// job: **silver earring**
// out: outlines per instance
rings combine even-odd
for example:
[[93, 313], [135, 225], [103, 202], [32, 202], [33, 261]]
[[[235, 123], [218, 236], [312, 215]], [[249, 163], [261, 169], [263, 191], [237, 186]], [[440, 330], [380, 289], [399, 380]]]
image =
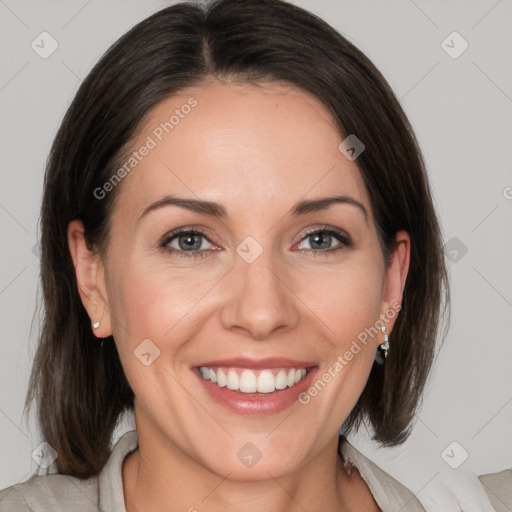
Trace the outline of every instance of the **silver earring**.
[[97, 323], [96, 321], [93, 325], [93, 328], [96, 329], [99, 327], [100, 323], [99, 320]]
[[375, 356], [375, 360], [378, 364], [383, 365], [387, 356], [387, 352], [389, 348], [389, 344], [388, 337], [386, 331], [385, 326], [382, 326], [381, 331], [383, 332], [384, 336], [384, 342], [379, 345], [376, 351]]
[[386, 359], [387, 355], [387, 350], [389, 349], [389, 345], [388, 338], [385, 327], [383, 325], [381, 329], [384, 335], [384, 341], [380, 346], [384, 352], [384, 356]]

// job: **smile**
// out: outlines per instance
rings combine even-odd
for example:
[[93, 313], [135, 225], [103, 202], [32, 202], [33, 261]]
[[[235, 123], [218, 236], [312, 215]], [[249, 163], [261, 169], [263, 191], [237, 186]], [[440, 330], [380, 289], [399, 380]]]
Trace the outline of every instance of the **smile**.
[[198, 369], [201, 376], [221, 388], [225, 387], [230, 390], [245, 393], [271, 393], [291, 387], [297, 384], [307, 376], [307, 368], [273, 368], [257, 370], [243, 368], [211, 367], [201, 366]]

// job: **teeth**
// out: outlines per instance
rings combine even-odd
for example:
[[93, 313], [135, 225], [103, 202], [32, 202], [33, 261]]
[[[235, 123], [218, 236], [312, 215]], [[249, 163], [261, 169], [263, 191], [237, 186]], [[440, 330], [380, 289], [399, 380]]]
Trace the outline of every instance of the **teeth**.
[[217, 372], [217, 385], [220, 387], [226, 387], [227, 383], [227, 379], [226, 374], [221, 370], [223, 369], [219, 369]]
[[276, 389], [284, 389], [288, 386], [287, 380], [287, 376], [285, 370], [280, 370], [276, 378], [276, 386], [275, 384]]
[[237, 373], [233, 370], [229, 370], [228, 372], [227, 379], [227, 388], [231, 390], [239, 390], [240, 386], [240, 379]]
[[257, 391], [260, 393], [268, 393], [273, 392], [276, 388], [276, 379], [273, 375], [271, 371], [267, 370], [263, 370], [258, 377], [257, 382]]
[[209, 380], [221, 387], [226, 387], [231, 390], [238, 391], [245, 393], [269, 393], [291, 387], [299, 382], [305, 377], [307, 373], [306, 369], [267, 369], [255, 371], [249, 369], [217, 368], [200, 367], [199, 372], [204, 379]]
[[257, 391], [258, 385], [257, 378], [255, 374], [251, 371], [246, 369], [242, 373], [240, 377], [240, 384], [239, 388], [241, 392], [246, 393], [253, 393]]

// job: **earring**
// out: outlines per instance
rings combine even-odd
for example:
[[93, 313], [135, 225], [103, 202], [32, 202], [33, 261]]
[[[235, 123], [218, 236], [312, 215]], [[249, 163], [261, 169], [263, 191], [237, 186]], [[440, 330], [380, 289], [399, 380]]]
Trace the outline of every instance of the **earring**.
[[383, 365], [387, 356], [387, 352], [389, 348], [389, 343], [388, 338], [385, 327], [383, 325], [381, 329], [384, 335], [384, 342], [379, 345], [376, 351], [375, 356], [375, 362], [380, 365]]
[[99, 327], [100, 323], [99, 320], [97, 323], [96, 321], [93, 325], [93, 328], [96, 329]]

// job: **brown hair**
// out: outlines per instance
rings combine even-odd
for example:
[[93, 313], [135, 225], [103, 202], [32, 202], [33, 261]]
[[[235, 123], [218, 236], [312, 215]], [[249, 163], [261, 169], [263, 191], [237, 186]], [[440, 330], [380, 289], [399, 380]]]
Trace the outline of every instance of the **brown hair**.
[[356, 160], [370, 195], [383, 252], [388, 263], [396, 232], [405, 229], [411, 237], [411, 260], [400, 312], [390, 339], [390, 350], [384, 366], [374, 364], [365, 389], [342, 427], [345, 435], [368, 418], [376, 441], [388, 446], [401, 443], [409, 436], [412, 422], [434, 359], [441, 314], [448, 312], [449, 290], [441, 235], [420, 150], [408, 120], [387, 82], [366, 56], [328, 24], [307, 11], [282, 0], [216, 0], [203, 7], [190, 3], [179, 3], [155, 13], [132, 28], [109, 49], [84, 80], [70, 106], [53, 143], [46, 169], [41, 214], [41, 278], [44, 308], [44, 321], [30, 380], [25, 408], [36, 398], [38, 418], [43, 437], [58, 453], [57, 466], [60, 473], [85, 478], [98, 474], [110, 456], [112, 436], [121, 414], [133, 410], [134, 395], [125, 377], [113, 340], [106, 340], [102, 348], [91, 330], [90, 320], [78, 294], [76, 279], [67, 243], [67, 226], [74, 218], [83, 220], [89, 248], [105, 255], [108, 241], [110, 215], [119, 186], [101, 200], [93, 192], [114, 174], [144, 118], [159, 102], [180, 90], [213, 79], [234, 79], [252, 83], [271, 80], [288, 83], [318, 97], [332, 114], [343, 137], [355, 133], [367, 148]]

